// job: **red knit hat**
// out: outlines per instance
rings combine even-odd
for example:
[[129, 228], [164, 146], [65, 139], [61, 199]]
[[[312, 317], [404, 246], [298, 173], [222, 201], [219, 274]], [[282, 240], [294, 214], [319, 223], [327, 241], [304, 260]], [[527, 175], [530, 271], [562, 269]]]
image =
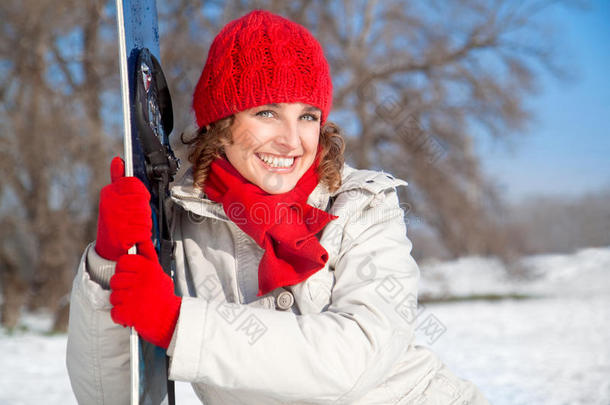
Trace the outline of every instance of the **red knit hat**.
[[332, 104], [332, 86], [328, 64], [319, 43], [305, 27], [266, 11], [256, 10], [227, 24], [215, 38], [210, 48], [207, 60], [194, 92], [193, 106], [198, 126], [202, 127], [238, 112], [254, 107], [271, 103], [286, 103], [301, 102], [320, 108], [322, 112], [321, 123], [326, 120]]

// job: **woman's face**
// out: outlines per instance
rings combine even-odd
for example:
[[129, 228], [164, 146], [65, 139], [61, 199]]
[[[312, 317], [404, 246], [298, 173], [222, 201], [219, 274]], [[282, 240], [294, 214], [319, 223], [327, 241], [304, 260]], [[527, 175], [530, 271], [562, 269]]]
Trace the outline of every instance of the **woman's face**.
[[300, 178], [311, 166], [316, 156], [319, 141], [321, 112], [318, 108], [302, 103], [282, 103], [278, 104], [269, 104], [252, 108], [235, 114], [235, 120], [231, 127], [233, 143], [225, 145], [224, 149], [228, 160], [245, 178], [265, 191], [272, 194], [284, 193], [293, 189]]

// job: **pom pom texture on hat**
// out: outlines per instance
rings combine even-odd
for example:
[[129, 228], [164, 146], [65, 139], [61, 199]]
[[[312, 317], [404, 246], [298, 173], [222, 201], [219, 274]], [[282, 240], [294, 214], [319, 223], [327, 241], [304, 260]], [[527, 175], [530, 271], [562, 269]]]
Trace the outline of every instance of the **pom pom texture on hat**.
[[328, 64], [324, 56], [321, 45], [306, 28], [270, 12], [257, 10], [227, 24], [215, 38], [210, 48], [207, 60], [194, 92], [193, 106], [198, 126], [202, 127], [240, 111], [262, 105], [273, 103], [288, 103], [301, 102], [315, 106], [322, 111], [322, 123], [326, 120], [332, 104], [332, 85]]

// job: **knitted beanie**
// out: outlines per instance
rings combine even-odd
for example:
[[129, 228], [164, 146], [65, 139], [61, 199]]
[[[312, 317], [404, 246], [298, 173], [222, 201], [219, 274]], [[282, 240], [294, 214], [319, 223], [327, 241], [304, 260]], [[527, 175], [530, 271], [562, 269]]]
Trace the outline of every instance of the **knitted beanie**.
[[227, 24], [215, 38], [210, 48], [207, 60], [194, 92], [193, 106], [198, 126], [202, 127], [238, 112], [258, 106], [273, 103], [289, 103], [302, 102], [319, 108], [322, 112], [321, 122], [324, 123], [330, 111], [332, 102], [332, 86], [328, 64], [320, 44], [307, 29], [278, 15], [266, 11], [256, 10]]

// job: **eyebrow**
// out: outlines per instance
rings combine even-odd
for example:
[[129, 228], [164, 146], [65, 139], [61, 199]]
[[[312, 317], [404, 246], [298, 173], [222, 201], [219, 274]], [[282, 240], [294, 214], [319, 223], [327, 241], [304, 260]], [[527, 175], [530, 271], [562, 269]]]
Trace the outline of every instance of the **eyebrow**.
[[309, 106], [304, 109], [307, 112], [317, 112], [321, 113], [321, 110], [319, 108], [311, 106]]
[[[309, 112], [317, 112], [321, 113], [321, 109], [318, 108], [313, 106], [306, 106], [304, 109], [304, 111]], [[280, 105], [277, 103], [268, 103], [270, 104], [265, 104], [265, 106], [270, 107], [276, 108], [280, 108]]]

